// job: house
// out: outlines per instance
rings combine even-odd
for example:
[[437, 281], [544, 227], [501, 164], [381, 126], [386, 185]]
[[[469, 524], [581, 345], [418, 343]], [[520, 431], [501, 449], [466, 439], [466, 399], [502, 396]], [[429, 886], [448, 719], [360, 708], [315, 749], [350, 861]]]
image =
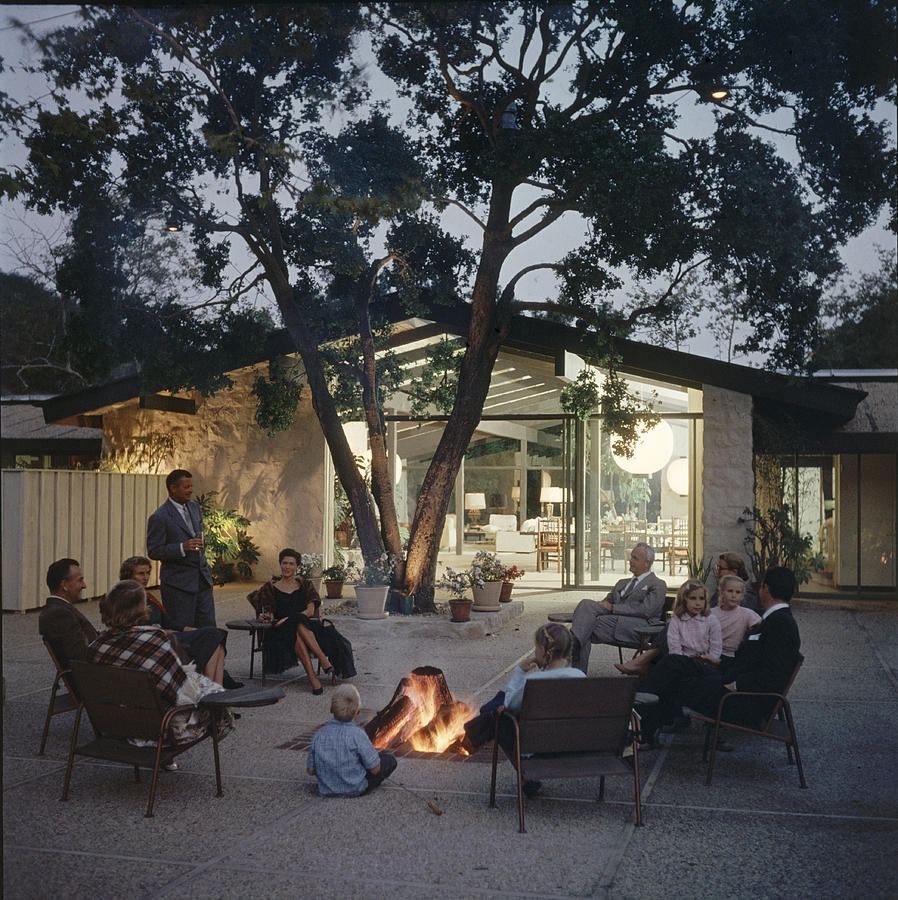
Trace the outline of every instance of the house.
[[[615, 345], [632, 392], [652, 402], [662, 418], [660, 457], [627, 472], [627, 461], [613, 456], [600, 416], [581, 422], [561, 412], [560, 391], [584, 366], [597, 363], [588, 334], [555, 322], [518, 317], [495, 365], [488, 398], [450, 501], [449, 553], [496, 543], [496, 531], [517, 524], [516, 534], [527, 534], [542, 517], [560, 516], [571, 552], [557, 560], [560, 587], [602, 587], [624, 574], [628, 547], [641, 538], [660, 549], [656, 567], [675, 583], [686, 577], [688, 563], [729, 550], [742, 551], [746, 533], [742, 512], [758, 503], [788, 503], [826, 565], [815, 584], [822, 589], [872, 589], [894, 594], [898, 435], [895, 372], [799, 379], [627, 340]], [[86, 415], [99, 418], [108, 450], [123, 454], [156, 436], [170, 447], [162, 469], [188, 467], [199, 492], [217, 490], [222, 505], [236, 508], [252, 521], [251, 535], [263, 551], [257, 573], [275, 573], [278, 548], [289, 545], [308, 552], [332, 552], [334, 528], [334, 480], [332, 464], [307, 393], [301, 399], [293, 428], [270, 439], [255, 425], [252, 381], [267, 370], [267, 361], [230, 373], [235, 386], [212, 396], [141, 395], [137, 378], [122, 378], [97, 388], [46, 401], [44, 411], [47, 423], [72, 423]], [[401, 392], [391, 398], [386, 418], [400, 523], [410, 520], [422, 478], [447, 417], [412, 418], [408, 397]], [[397, 322], [391, 343], [411, 380], [419, 373], [427, 343], [464, 332], [463, 320], [412, 319]], [[286, 333], [272, 337], [270, 357], [291, 352]], [[529, 551], [525, 540], [504, 544]]]
[[33, 395], [21, 396], [5, 395], [0, 400], [0, 465], [4, 469], [20, 468], [69, 469], [95, 467], [102, 453], [102, 429], [89, 419], [84, 417], [78, 424], [64, 426], [45, 423], [42, 405], [52, 395]]

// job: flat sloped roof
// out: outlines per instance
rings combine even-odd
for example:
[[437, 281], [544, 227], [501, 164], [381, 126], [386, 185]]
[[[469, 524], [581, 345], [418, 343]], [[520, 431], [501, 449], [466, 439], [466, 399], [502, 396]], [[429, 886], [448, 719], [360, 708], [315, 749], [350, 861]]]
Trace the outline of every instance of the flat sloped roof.
[[[626, 374], [698, 388], [709, 385], [750, 395], [776, 405], [790, 407], [794, 413], [814, 417], [821, 427], [835, 428], [854, 417], [857, 405], [866, 395], [864, 391], [832, 384], [823, 379], [786, 375], [629, 340], [617, 340], [614, 347], [621, 360], [620, 368]], [[546, 319], [518, 315], [513, 320], [502, 350], [553, 359], [567, 350], [593, 364], [598, 364], [594, 339], [585, 331]], [[46, 423], [59, 422], [126, 402], [159, 388], [143, 385], [139, 376], [133, 375], [92, 388], [46, 400], [42, 406]], [[463, 335], [467, 329], [469, 310], [439, 309], [439, 319], [397, 319], [395, 333], [389, 344], [396, 350], [407, 344], [447, 332]], [[296, 352], [286, 331], [282, 328], [270, 336], [266, 354], [259, 362], [274, 356]]]

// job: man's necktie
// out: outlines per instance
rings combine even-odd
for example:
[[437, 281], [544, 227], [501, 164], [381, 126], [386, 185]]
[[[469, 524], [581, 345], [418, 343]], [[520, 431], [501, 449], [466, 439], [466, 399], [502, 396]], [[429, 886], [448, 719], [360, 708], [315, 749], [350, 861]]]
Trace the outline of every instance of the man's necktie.
[[187, 508], [186, 504], [182, 506], [181, 505], [180, 510], [183, 518], [185, 522], [187, 528], [191, 535], [195, 537], [195, 529]]
[[631, 580], [626, 586], [620, 595], [622, 599], [628, 596], [631, 592], [635, 586], [637, 581], [637, 577], [635, 575]]

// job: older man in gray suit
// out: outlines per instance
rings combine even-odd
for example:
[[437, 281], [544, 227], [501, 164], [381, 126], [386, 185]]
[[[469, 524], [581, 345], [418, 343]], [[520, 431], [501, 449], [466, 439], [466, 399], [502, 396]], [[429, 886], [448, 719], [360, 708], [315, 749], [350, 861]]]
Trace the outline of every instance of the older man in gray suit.
[[191, 472], [177, 468], [166, 477], [169, 499], [150, 516], [147, 525], [147, 552], [149, 557], [161, 561], [160, 580], [163, 603], [175, 628], [212, 626], [216, 624], [212, 589], [213, 583], [211, 570], [204, 553], [201, 513], [198, 504], [191, 499], [193, 490]]
[[639, 640], [634, 629], [646, 624], [662, 624], [667, 584], [650, 571], [654, 560], [654, 549], [645, 543], [637, 543], [631, 552], [630, 557], [631, 578], [620, 580], [603, 601], [584, 599], [578, 604], [573, 614], [571, 630], [579, 642], [579, 658], [573, 662], [586, 673], [591, 649], [591, 638], [595, 638], [595, 643], [607, 643], [621, 641], [632, 642]]

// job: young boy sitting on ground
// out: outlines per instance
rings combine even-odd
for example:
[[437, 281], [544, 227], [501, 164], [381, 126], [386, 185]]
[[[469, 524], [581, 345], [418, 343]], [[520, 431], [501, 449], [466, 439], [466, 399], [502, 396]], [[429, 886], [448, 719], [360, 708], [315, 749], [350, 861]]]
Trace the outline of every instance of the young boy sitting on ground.
[[323, 796], [350, 797], [359, 796], [375, 788], [395, 770], [397, 761], [389, 751], [376, 751], [364, 730], [353, 722], [361, 707], [360, 695], [354, 686], [345, 684], [339, 686], [334, 692], [330, 708], [334, 718], [315, 733], [308, 752], [307, 765], [308, 774], [317, 776], [319, 793]]

